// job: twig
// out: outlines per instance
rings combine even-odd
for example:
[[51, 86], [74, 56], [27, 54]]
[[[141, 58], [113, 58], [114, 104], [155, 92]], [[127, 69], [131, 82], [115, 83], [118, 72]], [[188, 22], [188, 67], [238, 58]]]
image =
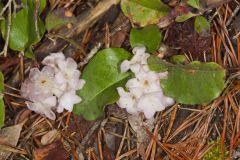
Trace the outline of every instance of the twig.
[[73, 46], [77, 48], [83, 53], [85, 53], [85, 52], [82, 46], [81, 46], [73, 40], [71, 39], [58, 34], [48, 34], [47, 37], [52, 39], [53, 38], [59, 38], [64, 40], [68, 42], [73, 45]]
[[75, 35], [80, 33], [89, 27], [93, 25], [99, 18], [100, 17], [114, 5], [118, 4], [121, 1], [119, 0], [102, 0], [104, 1], [100, 1], [96, 7], [91, 10], [87, 13], [86, 17], [84, 17], [84, 22], [79, 16], [78, 21], [79, 22], [75, 24], [77, 25], [74, 25], [72, 30], [69, 30], [69, 31], [66, 36], [67, 37], [71, 37]]
[[[63, 28], [64, 29], [60, 30], [58, 34], [64, 36], [62, 37], [71, 38], [79, 34], [89, 28], [97, 22], [101, 16], [109, 10], [113, 5], [117, 5], [120, 1], [121, 0], [103, 0], [99, 2], [96, 7], [82, 14], [77, 17], [77, 23], [73, 25], [73, 26], [71, 29], [67, 30]], [[58, 45], [53, 45], [53, 42], [50, 40], [46, 40], [46, 41], [42, 43], [40, 47], [39, 46], [35, 52], [37, 59], [42, 57], [46, 55], [46, 53], [50, 53], [57, 49], [58, 47], [58, 49], [62, 47], [62, 46], [66, 44], [61, 41]]]
[[[79, 63], [78, 66], [80, 68], [82, 67], [89, 62], [89, 61], [98, 51], [103, 45], [103, 44], [104, 43], [100, 42], [96, 44], [94, 48], [90, 51], [91, 52], [87, 54], [87, 55], [82, 62]], [[114, 28], [114, 30], [109, 33], [108, 34], [109, 38], [108, 36], [108, 39], [115, 35], [118, 31], [121, 31], [121, 29], [127, 26], [129, 22], [128, 20], [126, 21], [116, 28]]]
[[222, 158], [224, 158], [224, 153], [225, 139], [227, 127], [227, 123], [226, 125], [227, 121], [228, 109], [228, 101], [226, 98], [224, 101], [224, 112], [223, 125], [223, 129], [221, 135], [221, 150]]
[[111, 131], [107, 130], [106, 129], [106, 133], [107, 133], [114, 136], [121, 138], [123, 138], [128, 141], [137, 142], [137, 140], [129, 137], [125, 137], [121, 135]]
[[35, 5], [34, 16], [34, 20], [35, 30], [37, 37], [37, 39], [40, 39], [39, 29], [38, 24], [38, 20], [39, 8], [40, 4], [39, 6], [39, 0], [35, 0]]
[[102, 131], [103, 130], [99, 129], [97, 138], [98, 140], [98, 147], [100, 160], [103, 160], [103, 158], [102, 145], [101, 141], [102, 135]]
[[6, 35], [4, 47], [2, 52], [0, 54], [1, 56], [3, 54], [6, 58], [7, 54], [7, 53], [9, 41], [11, 26], [11, 19], [12, 15], [11, 11], [12, 13], [11, 8], [11, 4], [12, 0], [11, 0], [9, 4], [9, 1], [7, 5], [8, 5], [8, 16], [7, 27], [7, 31], [5, 37]]
[[87, 134], [83, 139], [81, 143], [81, 145], [83, 145], [84, 146], [88, 141], [93, 134], [100, 125], [102, 125], [106, 124], [107, 120], [108, 119], [104, 119], [101, 123], [101, 121], [96, 121], [93, 127], [89, 130]]
[[226, 23], [226, 26], [229, 26], [233, 19], [238, 13], [240, 9], [240, 8], [239, 4], [238, 4], [232, 13], [230, 17]]
[[81, 68], [82, 67], [89, 62], [89, 61], [98, 51], [101, 47], [102, 45], [102, 43], [97, 43], [97, 45], [90, 51], [91, 52], [87, 54], [87, 55], [82, 62], [79, 63], [78, 66], [79, 67]]
[[163, 139], [163, 142], [166, 142], [167, 138], [168, 138], [173, 126], [176, 116], [178, 109], [177, 105], [176, 107], [175, 105], [173, 112], [171, 113], [170, 120], [167, 130]]
[[116, 159], [118, 159], [120, 155], [123, 145], [123, 144], [125, 140], [126, 135], [128, 127], [128, 123], [127, 120], [125, 124], [125, 128], [124, 132], [123, 137], [120, 143], [119, 148], [116, 155]]
[[20, 63], [20, 77], [22, 83], [24, 80], [24, 56], [23, 58], [24, 53], [22, 52], [19, 53]]
[[0, 14], [1, 17], [3, 14], [10, 5], [11, 5], [12, 1], [13, 0], [9, 0], [7, 4], [5, 5]]
[[13, 0], [13, 13], [14, 19], [16, 16], [17, 5], [16, 0]]
[[119, 160], [123, 159], [123, 158], [131, 155], [137, 151], [137, 149], [132, 149], [134, 150], [131, 150], [123, 154], [114, 160]]

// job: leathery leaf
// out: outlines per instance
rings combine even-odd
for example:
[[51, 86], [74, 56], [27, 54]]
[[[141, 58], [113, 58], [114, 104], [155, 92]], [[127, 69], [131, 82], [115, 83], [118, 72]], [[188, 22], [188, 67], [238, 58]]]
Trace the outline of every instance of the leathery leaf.
[[137, 46], [138, 45], [142, 45], [146, 46], [148, 52], [153, 53], [157, 50], [160, 45], [162, 38], [161, 32], [160, 32], [159, 28], [155, 25], [150, 25], [145, 27], [141, 29], [139, 29], [133, 28], [130, 33], [130, 43], [132, 47], [133, 48]]
[[172, 64], [162, 60], [156, 57], [152, 57], [148, 59], [149, 66], [155, 66], [150, 68], [152, 70], [160, 72], [168, 70], [168, 75], [167, 79], [161, 79], [160, 83], [165, 95], [170, 97], [176, 100], [177, 102], [185, 104], [207, 104], [216, 98], [220, 95], [224, 88], [225, 70], [220, 66], [216, 63], [212, 62], [206, 63], [201, 63], [197, 61], [192, 62], [186, 65], [176, 64]]
[[122, 61], [131, 57], [131, 53], [123, 49], [119, 48], [108, 48], [110, 49], [105, 49], [97, 53], [87, 65], [84, 69], [81, 78], [85, 80], [86, 82], [83, 88], [78, 91], [78, 95], [84, 100], [74, 107], [74, 113], [82, 115], [85, 119], [90, 120], [94, 120], [104, 115], [104, 106], [115, 103], [119, 97], [116, 88], [120, 86], [124, 86], [124, 85], [130, 76], [130, 73], [121, 73], [119, 67]]
[[131, 19], [131, 23], [132, 21], [135, 25], [143, 27], [152, 24], [157, 24], [162, 17], [166, 16], [169, 12], [170, 8], [166, 5], [160, 0], [122, 0], [121, 3], [121, 8], [124, 14]]
[[[34, 45], [40, 41], [45, 31], [45, 29], [44, 25], [39, 16], [34, 17], [35, 9], [35, 1], [31, 0], [24, 0], [22, 1], [23, 5], [23, 9], [19, 10], [16, 14], [17, 15], [12, 15], [11, 21], [12, 21], [9, 37], [9, 48], [10, 48], [17, 51], [25, 51], [29, 49], [30, 47]], [[1, 30], [3, 38], [6, 39], [7, 28], [8, 26], [7, 19], [4, 19], [1, 24]], [[46, 0], [40, 0], [39, 3], [39, 13], [38, 11], [39, 15], [41, 12], [44, 8], [46, 4]], [[35, 23], [37, 20], [38, 24], [35, 28]], [[36, 20], [34, 19], [37, 18]]]

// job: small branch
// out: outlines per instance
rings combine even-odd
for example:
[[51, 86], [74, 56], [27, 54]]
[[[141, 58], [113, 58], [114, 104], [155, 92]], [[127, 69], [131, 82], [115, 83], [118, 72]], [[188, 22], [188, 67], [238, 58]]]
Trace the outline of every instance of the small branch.
[[101, 47], [102, 45], [102, 43], [97, 43], [97, 44], [87, 55], [82, 62], [81, 62], [77, 65], [81, 68], [82, 67], [89, 62], [89, 61], [98, 51]]
[[5, 36], [6, 36], [5, 42], [3, 50], [0, 54], [1, 56], [3, 54], [6, 58], [7, 54], [7, 53], [9, 41], [11, 26], [11, 21], [12, 15], [11, 11], [12, 13], [11, 8], [11, 2], [8, 6], [8, 15], [7, 28], [7, 32]]
[[[77, 23], [73, 25], [73, 27], [72, 28], [67, 30], [63, 28], [58, 33], [58, 35], [61, 35], [67, 38], [71, 38], [79, 34], [89, 28], [97, 22], [113, 5], [117, 5], [120, 1], [121, 0], [103, 0], [99, 2], [96, 7], [91, 9], [88, 11], [82, 14], [77, 17]], [[57, 39], [57, 44], [55, 45], [49, 40], [44, 41], [36, 50], [35, 53], [37, 57], [37, 59], [42, 59], [40, 58], [46, 56], [46, 53], [50, 53], [56, 50], [57, 50], [66, 44], [64, 42]]]
[[10, 5], [11, 5], [12, 1], [13, 0], [9, 0], [7, 4], [5, 5], [0, 14], [1, 17], [3, 14]]
[[35, 5], [34, 16], [34, 20], [35, 30], [37, 37], [37, 39], [40, 39], [39, 29], [38, 24], [38, 19], [39, 5], [39, 0], [35, 0]]
[[18, 6], [15, 0], [13, 0], [13, 13], [14, 19], [16, 17], [16, 13], [17, 7]]
[[240, 9], [240, 7], [238, 4], [232, 13], [231, 16], [226, 23], [226, 27], [229, 26], [235, 16], [239, 13]]
[[69, 38], [67, 38], [61, 35], [57, 34], [48, 34], [48, 36], [47, 37], [52, 39], [53, 38], [59, 38], [64, 40], [68, 42], [73, 45], [73, 46], [77, 48], [83, 53], [85, 53], [85, 52], [82, 46], [81, 46], [76, 42], [73, 40]]
[[101, 121], [100, 120], [96, 121], [89, 131], [88, 132], [86, 136], [82, 139], [81, 144], [83, 146], [85, 146], [90, 139], [93, 135], [96, 130], [100, 127], [104, 127], [106, 124], [108, 120], [107, 118]]
[[[84, 17], [78, 17], [78, 22], [74, 25], [72, 30], [69, 30], [69, 33], [68, 31], [66, 37], [71, 37], [75, 35], [80, 33], [91, 26], [105, 13], [114, 5], [116, 5], [121, 1], [119, 0], [103, 0], [98, 3], [97, 6], [88, 12], [86, 13]], [[83, 20], [84, 18], [84, 22]]]

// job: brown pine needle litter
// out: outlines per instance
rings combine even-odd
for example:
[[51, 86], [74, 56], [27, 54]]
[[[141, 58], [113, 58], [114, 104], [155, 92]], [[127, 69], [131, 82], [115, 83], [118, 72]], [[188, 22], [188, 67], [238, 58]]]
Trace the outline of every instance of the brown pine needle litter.
[[[70, 1], [62, 0], [49, 0], [49, 10], [53, 10], [59, 7], [64, 8], [69, 12], [81, 16], [71, 28], [60, 30], [59, 33], [65, 33], [61, 36], [71, 40], [74, 44], [62, 38], [53, 37], [44, 39], [35, 49], [36, 55], [33, 60], [25, 59], [20, 52], [18, 57], [10, 55], [7, 57], [0, 57], [0, 68], [5, 77], [5, 87], [4, 98], [6, 109], [5, 127], [14, 125], [25, 121], [16, 147], [2, 142], [0, 137], [0, 149], [3, 148], [11, 153], [8, 159], [28, 159], [47, 160], [59, 153], [63, 160], [71, 159], [84, 160], [82, 159], [95, 160], [133, 160], [137, 159], [152, 160], [197, 160], [201, 159], [212, 149], [217, 145], [210, 143], [220, 137], [220, 152], [222, 159], [233, 159], [238, 151], [240, 153], [240, 49], [240, 38], [239, 34], [240, 30], [239, 25], [234, 25], [239, 17], [240, 0], [235, 0], [217, 6], [205, 14], [211, 21], [211, 54], [204, 54], [204, 60], [208, 62], [212, 61], [217, 63], [226, 69], [227, 73], [226, 85], [225, 89], [221, 95], [209, 104], [192, 106], [188, 105], [176, 104], [155, 115], [156, 122], [152, 131], [143, 125], [142, 127], [149, 140], [145, 145], [143, 151], [139, 151], [137, 135], [129, 123], [126, 112], [115, 105], [108, 106], [104, 117], [95, 121], [86, 121], [81, 117], [69, 112], [58, 114], [56, 121], [51, 121], [39, 115], [29, 111], [24, 103], [25, 99], [20, 95], [19, 90], [21, 84], [28, 73], [30, 68], [35, 67], [40, 65], [39, 60], [53, 51], [64, 50], [67, 56], [74, 57], [79, 63], [88, 61], [86, 57], [93, 49], [108, 48], [115, 45], [129, 49], [129, 43], [128, 39], [131, 26], [131, 22], [122, 15], [115, 4], [119, 4], [119, 0], [101, 0], [101, 9], [98, 5], [97, 0], [86, 1], [80, 0], [74, 0]], [[49, 143], [52, 137], [54, 141], [46, 145], [42, 144], [41, 139], [54, 129], [62, 136], [54, 139], [54, 135], [49, 136]], [[120, 39], [121, 43], [113, 41], [115, 34]], [[166, 29], [162, 29], [164, 34], [171, 31]], [[77, 28], [77, 33], [72, 32], [73, 27]], [[192, 60], [194, 56], [188, 54], [187, 55]], [[4, 54], [9, 51], [5, 47]]]

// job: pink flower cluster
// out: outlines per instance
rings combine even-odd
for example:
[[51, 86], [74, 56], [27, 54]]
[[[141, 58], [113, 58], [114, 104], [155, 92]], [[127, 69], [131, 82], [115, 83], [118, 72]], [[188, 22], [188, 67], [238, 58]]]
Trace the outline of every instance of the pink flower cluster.
[[70, 112], [72, 111], [74, 104], [80, 103], [82, 99], [76, 94], [76, 90], [80, 89], [84, 86], [85, 82], [83, 79], [80, 79], [80, 72], [77, 68], [77, 63], [71, 58], [65, 58], [64, 54], [60, 52], [61, 53], [53, 53], [45, 58], [42, 62], [44, 66], [41, 71], [37, 68], [31, 68], [29, 76], [24, 82], [21, 87], [21, 95], [29, 101], [26, 101], [27, 107], [31, 110], [35, 111], [37, 113], [44, 115], [50, 119], [55, 120], [56, 116], [53, 110], [55, 110], [59, 113], [63, 112], [65, 109]]
[[166, 72], [158, 73], [150, 70], [148, 66], [147, 60], [150, 55], [146, 52], [146, 48], [143, 46], [138, 46], [133, 49], [134, 55], [130, 61], [128, 60], [123, 61], [120, 67], [122, 72], [126, 72], [129, 70], [134, 73], [135, 77], [127, 81], [126, 86], [125, 84], [126, 89], [122, 87], [118, 87], [117, 90], [120, 97], [117, 103], [121, 108], [125, 108], [127, 112], [134, 115], [138, 115], [141, 112], [143, 112], [146, 118], [149, 119], [153, 118], [157, 111], [163, 111], [165, 108], [174, 104], [174, 100], [171, 98], [164, 95], [161, 87], [160, 86], [160, 79], [166, 78], [168, 73]]

